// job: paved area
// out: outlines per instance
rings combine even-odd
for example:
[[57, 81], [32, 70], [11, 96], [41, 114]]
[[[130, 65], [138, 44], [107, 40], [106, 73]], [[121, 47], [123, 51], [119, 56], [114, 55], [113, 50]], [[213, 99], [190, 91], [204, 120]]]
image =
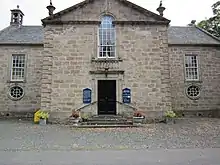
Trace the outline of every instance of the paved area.
[[109, 150], [103, 151], [97, 150], [99, 151], [44, 151], [38, 152], [34, 151], [24, 152], [26, 151], [9, 153], [5, 152], [0, 152], [1, 157], [0, 162], [1, 165], [219, 165], [220, 159], [219, 157], [220, 149], [178, 149], [170, 150], [159, 149], [155, 150], [139, 150], [135, 151], [133, 150], [115, 151]]
[[160, 163], [169, 165], [176, 164], [181, 165], [189, 161], [193, 162], [193, 165], [197, 163], [201, 165], [219, 165], [220, 160], [219, 156], [220, 150], [220, 119], [189, 119], [187, 120], [180, 120], [175, 125], [157, 124], [146, 125], [144, 128], [133, 128], [91, 129], [81, 129], [71, 128], [67, 126], [51, 125], [43, 126], [35, 125], [29, 122], [15, 121], [0, 121], [0, 164], [11, 165], [40, 164], [70, 164], [74, 162], [74, 164], [99, 164], [105, 165], [115, 164], [123, 164], [124, 161], [126, 165], [130, 164], [141, 164], [152, 163], [152, 165]]

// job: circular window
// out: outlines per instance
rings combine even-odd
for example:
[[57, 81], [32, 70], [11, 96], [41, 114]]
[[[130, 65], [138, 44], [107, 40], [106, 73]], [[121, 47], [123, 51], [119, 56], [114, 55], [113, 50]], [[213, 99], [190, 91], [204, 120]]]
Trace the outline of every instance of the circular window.
[[191, 85], [187, 87], [186, 92], [187, 96], [192, 99], [197, 99], [199, 97], [200, 93], [200, 87], [195, 85]]
[[22, 87], [18, 86], [14, 86], [9, 89], [9, 94], [11, 98], [11, 99], [16, 100], [17, 100], [21, 99], [24, 95], [24, 91]]

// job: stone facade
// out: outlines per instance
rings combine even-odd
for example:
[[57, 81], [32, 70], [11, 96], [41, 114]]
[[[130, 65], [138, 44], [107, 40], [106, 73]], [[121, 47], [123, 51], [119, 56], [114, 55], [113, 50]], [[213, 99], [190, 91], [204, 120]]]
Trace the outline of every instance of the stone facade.
[[[132, 101], [131, 106], [136, 107], [137, 109], [158, 115], [164, 111], [170, 109], [171, 105], [169, 74], [168, 40], [167, 35], [167, 25], [116, 25], [116, 61], [118, 69], [113, 69], [117, 72], [107, 77], [102, 74], [95, 74], [90, 72], [95, 70], [97, 62], [92, 62], [93, 59], [97, 60], [98, 32], [99, 24], [94, 24], [86, 25], [46, 25], [44, 34], [45, 38], [42, 89], [42, 108], [49, 110], [54, 113], [58, 113], [60, 118], [62, 112], [64, 115], [83, 106], [82, 99], [82, 92], [83, 88], [91, 88], [93, 93], [92, 101], [97, 101], [97, 80], [117, 80], [117, 101], [122, 102], [122, 89], [127, 87], [131, 89], [132, 93]], [[67, 21], [71, 21], [75, 19], [84, 20], [99, 20], [101, 15], [105, 12], [106, 8], [103, 8], [105, 1], [98, 0], [82, 8], [64, 15], [59, 19]], [[135, 10], [122, 5], [117, 1], [111, 0], [109, 6], [108, 13], [112, 13], [117, 21], [128, 20], [141, 20], [145, 19], [154, 20], [154, 18], [139, 13]], [[97, 115], [97, 108], [94, 108], [92, 113]], [[123, 113], [121, 109], [118, 108], [117, 113]], [[120, 70], [125, 72], [122, 74], [116, 73]], [[79, 16], [75, 13], [81, 13]]]
[[[64, 119], [70, 116], [72, 110], [78, 110], [89, 113], [96, 116], [98, 112], [97, 102], [98, 98], [98, 80], [116, 80], [116, 88], [117, 114], [129, 114], [136, 110], [144, 111], [148, 117], [161, 117], [166, 110], [197, 112], [211, 110], [219, 113], [220, 99], [220, 77], [219, 73], [220, 67], [219, 46], [199, 46], [170, 44], [168, 34], [168, 21], [163, 17], [128, 3], [122, 3], [126, 0], [86, 0], [86, 3], [70, 8], [43, 20], [44, 28], [43, 30], [44, 38], [41, 45], [27, 44], [11, 44], [11, 46], [4, 44], [0, 45], [0, 73], [3, 77], [0, 82], [0, 110], [3, 115], [18, 112], [29, 112], [33, 113], [35, 109], [40, 108], [50, 112], [52, 118]], [[116, 57], [113, 59], [98, 59], [98, 33], [101, 17], [104, 13], [113, 16], [115, 20], [116, 42]], [[24, 82], [14, 83], [10, 82], [11, 55], [14, 54], [26, 54], [26, 74]], [[200, 79], [195, 82], [186, 82], [184, 76], [184, 54], [197, 54], [199, 58], [199, 69]], [[21, 85], [25, 91], [24, 97], [18, 101], [12, 101], [8, 96], [8, 90], [10, 86], [16, 84]], [[189, 99], [185, 92], [186, 87], [193, 83], [199, 84], [202, 90], [199, 99], [195, 100]], [[131, 88], [131, 104], [127, 105], [122, 103], [122, 88]], [[83, 104], [83, 88], [90, 88], [92, 91], [92, 103], [89, 105]], [[104, 69], [108, 64], [108, 70]], [[37, 30], [35, 28], [30, 34]], [[215, 43], [219, 44], [216, 39]]]
[[[188, 46], [170, 46], [169, 49], [170, 61], [171, 81], [172, 105], [172, 109], [176, 111], [183, 111], [187, 112], [194, 111], [190, 114], [197, 115], [208, 115], [203, 111], [214, 111], [219, 110], [220, 104], [220, 77], [219, 73], [220, 69], [220, 62], [219, 49], [215, 47]], [[199, 81], [186, 81], [184, 74], [184, 58], [185, 54], [194, 54], [198, 55], [199, 65]], [[199, 99], [195, 100], [188, 98], [185, 91], [186, 87], [191, 84], [195, 84], [201, 86], [201, 93]], [[209, 114], [212, 115], [212, 113]]]
[[[25, 114], [26, 112], [30, 112], [32, 113], [38, 108], [40, 108], [41, 94], [40, 88], [41, 84], [41, 77], [42, 69], [41, 71], [42, 63], [42, 54], [43, 46], [11, 46], [1, 45], [0, 48], [0, 73], [1, 77], [0, 88], [0, 108], [1, 114], [0, 116], [4, 116], [6, 115], [8, 116], [20, 113]], [[26, 59], [26, 68], [25, 73], [26, 71], [25, 81], [23, 82], [11, 82], [10, 79], [10, 73], [12, 54], [24, 54]], [[14, 101], [9, 98], [9, 96], [8, 92], [10, 87], [16, 85], [20, 85], [24, 90], [24, 96], [21, 100], [17, 101]]]
[[57, 20], [68, 21], [75, 21], [82, 20], [89, 21], [87, 20], [96, 21], [100, 21], [101, 15], [106, 14], [110, 14], [116, 18], [116, 20], [124, 21], [128, 21], [135, 20], [133, 21], [142, 20], [149, 20], [154, 21], [155, 19], [148, 14], [148, 15], [141, 13], [138, 11], [128, 6], [126, 6], [122, 3], [119, 1], [115, 0], [111, 0], [107, 2], [104, 0], [97, 0], [81, 7], [80, 7], [73, 11], [64, 15], [60, 18]]

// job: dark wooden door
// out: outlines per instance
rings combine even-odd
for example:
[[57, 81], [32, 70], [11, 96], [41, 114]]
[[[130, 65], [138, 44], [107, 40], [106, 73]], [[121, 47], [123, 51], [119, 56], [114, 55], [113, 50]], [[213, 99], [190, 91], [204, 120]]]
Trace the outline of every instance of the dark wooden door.
[[98, 115], [116, 115], [116, 80], [98, 80]]

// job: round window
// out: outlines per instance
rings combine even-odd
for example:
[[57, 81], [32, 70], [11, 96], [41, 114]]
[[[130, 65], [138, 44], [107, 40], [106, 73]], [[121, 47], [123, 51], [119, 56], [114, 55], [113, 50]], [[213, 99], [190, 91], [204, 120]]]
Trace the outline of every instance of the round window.
[[22, 87], [18, 86], [14, 86], [9, 89], [9, 94], [11, 98], [11, 99], [16, 100], [17, 100], [21, 99], [24, 95], [24, 91]]
[[191, 85], [187, 87], [186, 92], [189, 98], [193, 99], [197, 99], [199, 97], [200, 93], [200, 87], [199, 87], [195, 85]]

